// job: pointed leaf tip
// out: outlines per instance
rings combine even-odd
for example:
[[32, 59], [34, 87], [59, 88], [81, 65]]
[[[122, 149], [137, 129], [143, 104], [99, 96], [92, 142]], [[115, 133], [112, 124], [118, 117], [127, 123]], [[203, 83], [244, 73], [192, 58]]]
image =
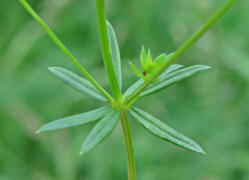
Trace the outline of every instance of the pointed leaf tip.
[[106, 102], [106, 99], [99, 92], [89, 81], [82, 77], [70, 71], [60, 67], [48, 67], [49, 71], [53, 73], [56, 76], [67, 84], [72, 88], [81, 93], [95, 98], [102, 101]]
[[140, 109], [136, 108], [133, 108], [129, 111], [133, 117], [147, 130], [154, 135], [164, 140], [174, 144], [178, 146], [198, 153], [205, 154], [203, 150], [197, 143], [185, 136], [171, 128], [167, 125], [161, 121], [144, 111]]
[[202, 151], [200, 152], [204, 155], [207, 155], [207, 153], [202, 149], [201, 148]]
[[82, 125], [93, 121], [97, 120], [105, 115], [111, 109], [109, 106], [105, 106], [94, 110], [79, 114], [67, 117], [54, 121], [53, 121], [42, 126], [37, 132], [38, 133], [60, 129], [65, 128]]
[[52, 68], [56, 68], [54, 67], [50, 66], [52, 67], [48, 67], [49, 72], [50, 71], [54, 69]]
[[137, 67], [131, 62], [129, 62], [130, 65], [133, 71], [139, 78], [143, 79], [145, 77], [143, 75]]

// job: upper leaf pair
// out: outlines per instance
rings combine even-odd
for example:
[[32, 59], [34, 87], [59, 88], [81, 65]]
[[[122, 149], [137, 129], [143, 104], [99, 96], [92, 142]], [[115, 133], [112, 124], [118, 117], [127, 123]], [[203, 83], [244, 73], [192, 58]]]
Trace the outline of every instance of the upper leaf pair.
[[[141, 94], [140, 97], [142, 97], [155, 93], [164, 89], [172, 85], [177, 82], [181, 81], [187, 78], [192, 76], [198, 72], [206, 70], [210, 68], [210, 67], [203, 65], [196, 65], [184, 68], [184, 66], [183, 65], [173, 64], [175, 65], [171, 65], [164, 73], [160, 75], [158, 79], [144, 90]], [[144, 80], [140, 79], [127, 89], [125, 93], [124, 94], [125, 97], [128, 97], [130, 94], [144, 83]]]

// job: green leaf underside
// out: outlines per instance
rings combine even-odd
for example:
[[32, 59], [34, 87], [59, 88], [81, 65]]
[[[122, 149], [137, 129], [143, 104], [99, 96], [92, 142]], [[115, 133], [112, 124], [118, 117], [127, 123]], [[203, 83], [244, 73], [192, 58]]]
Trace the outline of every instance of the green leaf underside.
[[81, 147], [81, 151], [80, 154], [82, 155], [90, 150], [105, 139], [109, 136], [117, 124], [120, 117], [120, 112], [116, 110], [112, 109], [96, 124], [84, 142]]
[[95, 98], [102, 101], [106, 101], [105, 97], [103, 97], [89, 81], [83, 78], [72, 72], [60, 67], [48, 67], [49, 71], [51, 72], [60, 79], [62, 80], [71, 87], [77, 91], [81, 93]]
[[[132, 92], [144, 83], [144, 80], [142, 79], [138, 79], [140, 80], [136, 81], [133, 85], [128, 88], [124, 94], [124, 98], [125, 97], [129, 96]], [[170, 66], [169, 67], [162, 75], [164, 74], [168, 74], [177, 70], [185, 66], [177, 64], [174, 64]]]
[[112, 107], [106, 106], [99, 108], [91, 111], [75, 115], [63, 118], [46, 124], [41, 127], [37, 132], [38, 133], [48, 131], [65, 128], [82, 125], [93, 121], [97, 120], [102, 117], [108, 112], [112, 109], [110, 108]]
[[140, 109], [136, 108], [132, 108], [129, 112], [144, 128], [154, 135], [160, 138], [176, 145], [195, 152], [205, 154], [205, 153], [199, 145], [187, 137], [179, 133], [173, 129], [168, 126], [164, 123], [146, 112]]
[[210, 67], [203, 65], [193, 65], [195, 66], [188, 67], [175, 71], [171, 73], [163, 73], [156, 82], [152, 84], [147, 88], [145, 90], [141, 95], [140, 97], [146, 96], [157, 92], [162, 90], [174, 84], [194, 75], [198, 72], [206, 70], [210, 68]]
[[120, 89], [122, 89], [122, 80], [121, 65], [121, 61], [119, 48], [115, 33], [115, 32], [111, 24], [107, 21], [106, 20], [107, 24], [108, 36], [110, 48], [112, 59], [113, 64], [115, 73]]

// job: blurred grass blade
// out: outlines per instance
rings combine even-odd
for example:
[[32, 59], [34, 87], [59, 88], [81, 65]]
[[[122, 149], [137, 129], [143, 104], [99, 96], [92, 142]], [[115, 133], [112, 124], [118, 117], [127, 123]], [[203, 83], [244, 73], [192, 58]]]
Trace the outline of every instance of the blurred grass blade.
[[46, 124], [41, 127], [37, 132], [37, 133], [54, 130], [59, 129], [76, 126], [82, 125], [89, 122], [97, 120], [102, 117], [109, 111], [112, 109], [108, 106], [104, 106], [104, 107], [99, 108], [91, 111], [75, 115], [63, 118]]
[[242, 50], [238, 47], [231, 46], [227, 44], [224, 44], [220, 47], [222, 47], [220, 51], [222, 55], [220, 58], [225, 65], [236, 73], [240, 75], [241, 77], [242, 78], [248, 81], [249, 81], [249, 59], [247, 54], [241, 51]]
[[121, 61], [119, 48], [115, 33], [115, 32], [112, 26], [109, 22], [110, 21], [105, 21], [107, 22], [107, 26], [109, 42], [111, 53], [114, 68], [115, 74], [121, 91], [122, 87], [122, 80], [121, 65]]
[[136, 108], [133, 108], [129, 111], [133, 117], [146, 129], [151, 133], [156, 136], [160, 138], [176, 145], [195, 152], [205, 154], [205, 153], [199, 145], [190, 139], [183, 135], [179, 133], [162, 122], [156, 118], [144, 111], [140, 109]]
[[59, 67], [49, 67], [48, 69], [55, 75], [66, 83], [71, 87], [77, 91], [81, 93], [95, 98], [102, 101], [106, 101], [105, 97], [102, 96], [90, 82], [74, 73], [63, 68]]
[[82, 155], [90, 150], [95, 146], [101, 142], [110, 135], [112, 131], [115, 127], [120, 117], [120, 112], [113, 109], [112, 109], [97, 123], [88, 136], [82, 145], [80, 154]]
[[[128, 88], [124, 94], [125, 97], [129, 96], [130, 94], [140, 86], [143, 84], [144, 80], [140, 79], [133, 84], [133, 85]], [[177, 70], [185, 66], [177, 64], [176, 64], [174, 64], [170, 66], [169, 67], [162, 75], [165, 75]]]
[[203, 65], [193, 65], [195, 66], [188, 67], [175, 71], [171, 73], [163, 73], [156, 82], [152, 84], [147, 88], [145, 90], [141, 95], [140, 97], [146, 96], [157, 92], [166, 88], [172, 85], [177, 82], [181, 81], [187, 78], [192, 76], [198, 72], [206, 70], [210, 68], [210, 67]]

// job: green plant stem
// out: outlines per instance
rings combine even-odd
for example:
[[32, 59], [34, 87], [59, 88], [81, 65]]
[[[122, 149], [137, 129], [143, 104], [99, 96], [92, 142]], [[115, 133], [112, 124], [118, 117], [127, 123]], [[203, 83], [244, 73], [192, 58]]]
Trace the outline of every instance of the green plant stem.
[[50, 37], [59, 47], [64, 53], [75, 65], [81, 72], [99, 91], [112, 105], [114, 102], [113, 98], [98, 84], [95, 80], [81, 65], [76, 59], [54, 33], [42, 19], [32, 8], [26, 1], [27, 0], [19, 0], [19, 1], [23, 6], [38, 23], [40, 24]]
[[145, 89], [155, 80], [180, 56], [198, 40], [204, 33], [208, 30], [235, 4], [238, 0], [228, 0], [214, 15], [210, 17], [204, 25], [194, 34], [184, 43], [175, 51], [174, 55], [172, 55], [164, 65], [156, 72], [145, 82], [139, 87], [129, 96], [126, 98], [125, 102], [127, 105], [127, 107], [130, 107]]
[[123, 130], [123, 132], [125, 140], [126, 151], [127, 157], [128, 175], [128, 180], [136, 180], [136, 171], [135, 160], [133, 148], [131, 133], [129, 124], [126, 112], [123, 110], [121, 113], [121, 122]]
[[103, 59], [104, 61], [105, 67], [110, 83], [114, 98], [117, 100], [121, 98], [122, 96], [115, 73], [113, 65], [111, 53], [109, 43], [107, 30], [106, 19], [105, 4], [105, 0], [96, 0], [96, 10], [98, 26], [100, 41]]

